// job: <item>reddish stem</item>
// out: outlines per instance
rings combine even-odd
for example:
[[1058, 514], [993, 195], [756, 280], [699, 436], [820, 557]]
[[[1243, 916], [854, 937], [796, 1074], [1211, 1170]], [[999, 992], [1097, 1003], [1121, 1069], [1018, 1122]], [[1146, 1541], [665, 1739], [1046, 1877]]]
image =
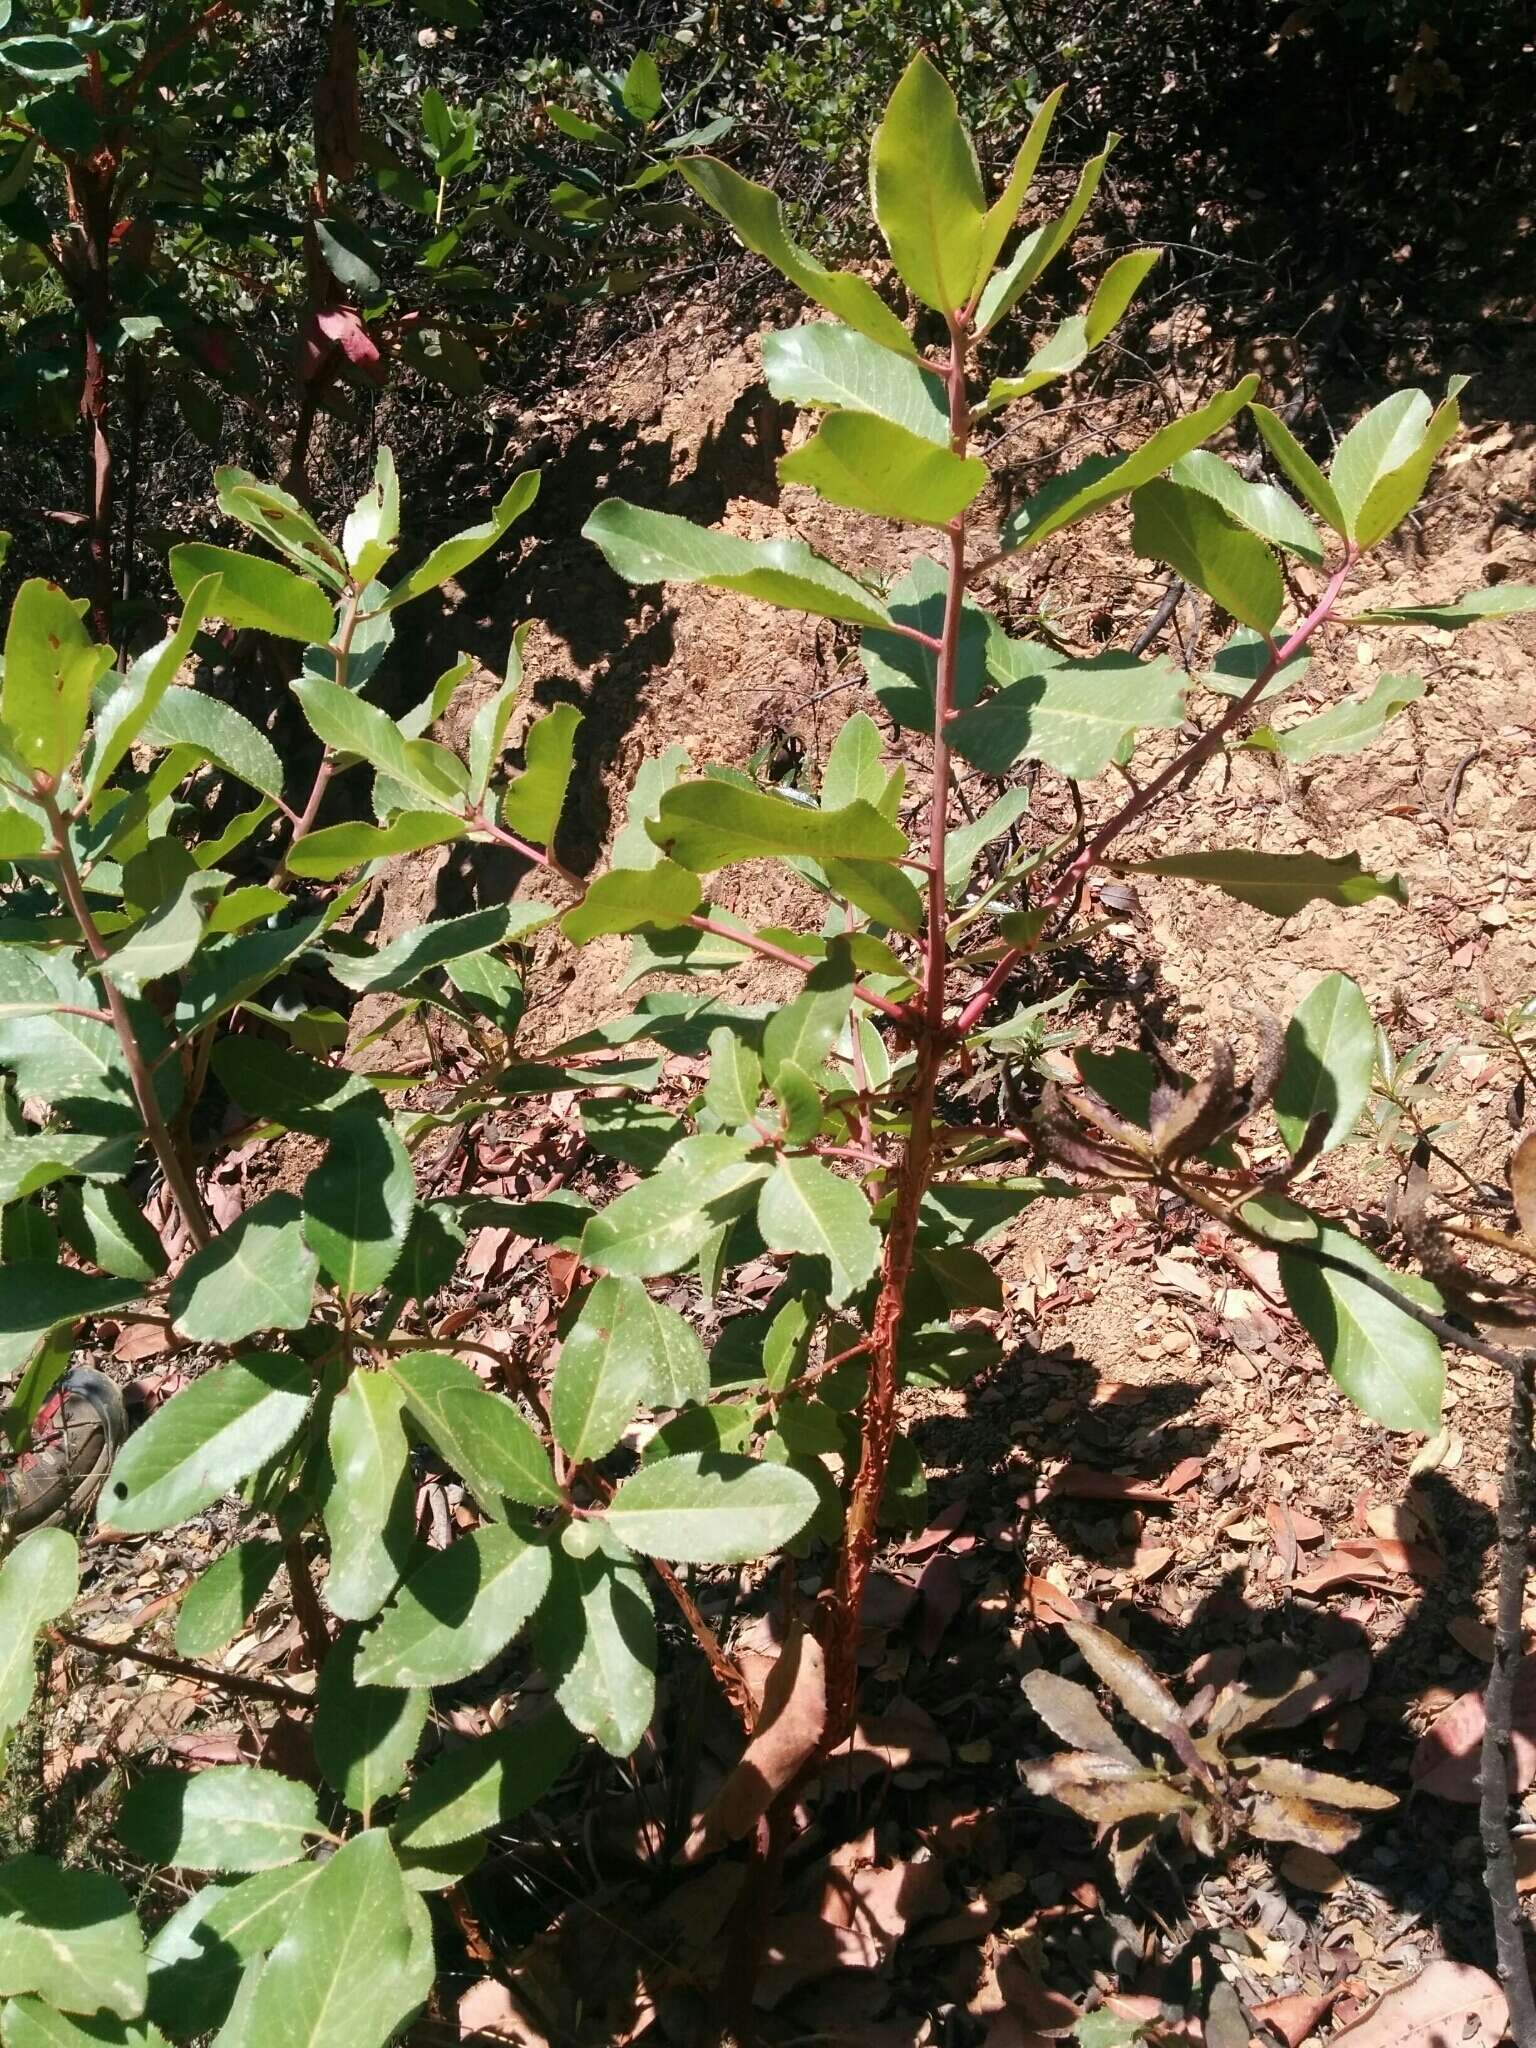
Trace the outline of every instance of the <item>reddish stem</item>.
[[[939, 645], [936, 677], [926, 945], [920, 1001], [923, 1023], [909, 1098], [910, 1132], [895, 1168], [893, 1205], [869, 1345], [869, 1383], [862, 1414], [860, 1461], [850, 1491], [828, 1623], [826, 1749], [836, 1747], [850, 1729], [856, 1703], [858, 1642], [862, 1601], [876, 1546], [879, 1513], [895, 1435], [898, 1350], [907, 1289], [914, 1261], [920, 1205], [932, 1168], [934, 1107], [939, 1074], [951, 1040], [944, 1023], [947, 955], [947, 902], [943, 879], [950, 778], [948, 724], [954, 712], [959, 635], [966, 576], [966, 519], [963, 513], [947, 527], [948, 574], [944, 628]], [[951, 448], [963, 456], [970, 438], [966, 388], [967, 327], [963, 315], [950, 320], [950, 353], [947, 371]]]

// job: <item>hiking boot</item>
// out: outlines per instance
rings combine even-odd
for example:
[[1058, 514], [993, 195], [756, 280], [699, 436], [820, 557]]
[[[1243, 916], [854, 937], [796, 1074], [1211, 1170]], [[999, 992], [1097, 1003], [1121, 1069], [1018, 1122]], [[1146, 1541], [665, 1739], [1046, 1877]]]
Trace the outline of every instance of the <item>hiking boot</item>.
[[88, 1515], [127, 1432], [127, 1417], [121, 1392], [113, 1382], [90, 1368], [72, 1367], [61, 1377], [35, 1419], [29, 1447], [0, 1476], [0, 1551], [31, 1530], [42, 1527], [78, 1529]]

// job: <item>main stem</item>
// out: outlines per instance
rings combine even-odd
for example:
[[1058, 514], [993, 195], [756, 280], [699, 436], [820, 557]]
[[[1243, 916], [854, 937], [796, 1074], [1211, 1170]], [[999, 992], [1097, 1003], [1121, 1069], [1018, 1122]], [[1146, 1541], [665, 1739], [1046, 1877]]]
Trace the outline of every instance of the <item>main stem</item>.
[[1498, 1974], [1508, 2001], [1511, 2035], [1518, 2048], [1536, 2048], [1536, 2002], [1526, 1950], [1509, 1821], [1509, 1777], [1515, 1681], [1522, 1656], [1522, 1623], [1536, 1467], [1530, 1364], [1523, 1359], [1509, 1375], [1510, 1403], [1507, 1446], [1498, 1509], [1499, 1552], [1494, 1660], [1485, 1695], [1485, 1725], [1480, 1758], [1480, 1829], [1495, 1937]]
[[[948, 570], [944, 624], [936, 663], [934, 740], [929, 837], [927, 919], [916, 1060], [908, 1103], [911, 1126], [895, 1170], [893, 1203], [869, 1345], [869, 1384], [862, 1417], [860, 1462], [850, 1492], [834, 1587], [827, 1647], [826, 1747], [836, 1746], [851, 1727], [857, 1693], [857, 1657], [862, 1600], [874, 1554], [879, 1516], [895, 1432], [898, 1352], [906, 1293], [912, 1271], [921, 1199], [931, 1174], [935, 1097], [950, 1040], [945, 1027], [947, 908], [944, 874], [950, 775], [949, 722], [954, 712], [957, 657], [966, 581], [966, 519], [963, 512], [946, 529]], [[950, 351], [947, 373], [951, 449], [959, 456], [966, 454], [970, 427], [966, 385], [968, 323], [964, 315], [950, 319]]]
[[[202, 1250], [211, 1240], [210, 1226], [192, 1173], [177, 1147], [161, 1111], [152, 1074], [137, 1037], [123, 997], [108, 973], [99, 976], [106, 996], [107, 1011], [123, 1053], [144, 1129], [195, 1249]], [[68, 835], [68, 827], [51, 789], [36, 791], [52, 830], [61, 891], [95, 963], [101, 967], [110, 955], [88, 905]]]

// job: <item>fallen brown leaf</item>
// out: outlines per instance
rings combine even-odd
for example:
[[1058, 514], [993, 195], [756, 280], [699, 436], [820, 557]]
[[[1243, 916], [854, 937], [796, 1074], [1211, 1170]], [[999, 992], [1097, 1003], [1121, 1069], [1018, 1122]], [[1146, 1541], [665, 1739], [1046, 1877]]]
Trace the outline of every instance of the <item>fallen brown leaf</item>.
[[1289, 1850], [1280, 1863], [1280, 1873], [1289, 1882], [1304, 1890], [1327, 1896], [1340, 1889], [1344, 1881], [1344, 1874], [1338, 1863], [1322, 1852], [1297, 1845]]
[[[1459, 1695], [1438, 1717], [1416, 1746], [1409, 1772], [1416, 1789], [1454, 1803], [1477, 1804], [1480, 1751], [1486, 1721], [1482, 1693], [1476, 1690]], [[1512, 1741], [1510, 1759], [1510, 1793], [1521, 1794], [1536, 1781], [1536, 1656], [1526, 1656], [1517, 1669], [1514, 1682]]]
[[1252, 2017], [1280, 2036], [1290, 2048], [1298, 2048], [1316, 2030], [1335, 2002], [1338, 1992], [1316, 1995], [1298, 1992], [1276, 1998], [1253, 2008]]
[[802, 1985], [848, 1970], [872, 1971], [879, 1968], [884, 1955], [880, 1944], [870, 1935], [858, 1929], [837, 1927], [813, 1913], [785, 1915], [769, 1923], [764, 1961], [755, 1991], [755, 2004], [770, 2011]]
[[1198, 1477], [1203, 1465], [1203, 1459], [1191, 1457], [1180, 1461], [1162, 1480], [1142, 1480], [1100, 1471], [1090, 1466], [1070, 1463], [1042, 1482], [1037, 1490], [1037, 1499], [1056, 1497], [1109, 1500], [1155, 1504], [1166, 1502], [1188, 1487]]
[[768, 1677], [755, 1729], [740, 1760], [703, 1813], [684, 1846], [680, 1860], [686, 1864], [743, 1838], [754, 1826], [776, 1795], [790, 1784], [819, 1746], [826, 1720], [825, 1668], [821, 1644], [801, 1626], [791, 1634]]
[[1508, 1175], [1512, 1198], [1521, 1232], [1529, 1240], [1536, 1242], [1536, 1129], [1523, 1136], [1510, 1157]]
[[1031, 1621], [1038, 1626], [1084, 1621], [1092, 1619], [1092, 1610], [1060, 1590], [1046, 1578], [1025, 1572], [1021, 1587], [1021, 1605]]
[[1463, 1964], [1437, 1960], [1410, 1983], [1386, 1994], [1370, 2011], [1332, 2037], [1331, 2048], [1347, 2042], [1350, 2048], [1490, 2048], [1501, 2039], [1508, 2020], [1507, 2000], [1496, 1981], [1485, 1972]]

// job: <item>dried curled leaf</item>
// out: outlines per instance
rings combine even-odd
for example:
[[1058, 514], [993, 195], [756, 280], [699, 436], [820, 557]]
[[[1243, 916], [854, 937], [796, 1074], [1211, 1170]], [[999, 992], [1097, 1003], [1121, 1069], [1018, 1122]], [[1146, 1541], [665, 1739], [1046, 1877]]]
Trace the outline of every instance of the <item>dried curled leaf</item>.
[[1361, 1823], [1336, 1810], [1316, 1804], [1304, 1798], [1261, 1794], [1255, 1801], [1247, 1819], [1247, 1832], [1259, 1840], [1296, 1843], [1332, 1855], [1352, 1845], [1360, 1831]]
[[1151, 1102], [1150, 1130], [1154, 1151], [1164, 1162], [1173, 1163], [1195, 1156], [1211, 1147], [1232, 1124], [1236, 1112], [1234, 1055], [1230, 1044], [1219, 1046], [1208, 1072], [1183, 1095], [1164, 1084], [1155, 1089]]
[[1091, 1668], [1141, 1725], [1164, 1741], [1190, 1772], [1209, 1785], [1212, 1773], [1198, 1753], [1173, 1696], [1140, 1657], [1106, 1630], [1079, 1623], [1066, 1625], [1066, 1632]]
[[1022, 1688], [1031, 1706], [1052, 1732], [1078, 1749], [1113, 1758], [1140, 1769], [1139, 1761], [1114, 1732], [1087, 1688], [1047, 1671], [1038, 1669], [1024, 1679]]
[[1262, 1758], [1244, 1759], [1239, 1767], [1250, 1785], [1260, 1791], [1346, 1809], [1363, 1810], [1386, 1810], [1400, 1804], [1398, 1795], [1385, 1788], [1306, 1767], [1288, 1759]]
[[1160, 1774], [1147, 1769], [1126, 1770], [1113, 1759], [1078, 1753], [1066, 1754], [1021, 1767], [1026, 1787], [1037, 1796], [1053, 1798], [1103, 1831], [1126, 1822], [1195, 1812], [1195, 1802]]

